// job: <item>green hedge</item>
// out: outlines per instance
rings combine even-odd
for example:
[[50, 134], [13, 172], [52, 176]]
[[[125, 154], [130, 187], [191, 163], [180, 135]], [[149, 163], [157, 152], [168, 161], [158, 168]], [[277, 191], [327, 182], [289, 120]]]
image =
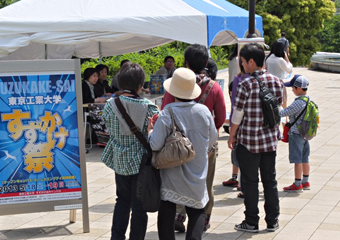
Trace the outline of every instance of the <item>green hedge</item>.
[[[188, 44], [177, 42], [173, 42], [175, 43], [168, 44], [151, 49], [146, 51], [140, 52], [130, 53], [122, 55], [110, 57], [105, 57], [101, 59], [101, 63], [107, 65], [109, 68], [109, 74], [108, 79], [112, 79], [113, 76], [119, 71], [120, 67], [120, 62], [125, 59], [127, 59], [133, 62], [140, 64], [143, 68], [145, 72], [146, 76], [146, 81], [149, 81], [150, 75], [156, 72], [163, 64], [164, 58], [169, 55], [174, 57], [175, 61], [175, 68], [184, 67], [184, 52]], [[211, 54], [211, 58], [217, 62], [219, 69], [225, 68], [228, 66], [228, 62], [227, 58], [228, 54], [228, 49], [221, 47], [212, 47], [210, 50]], [[81, 66], [81, 72], [83, 73], [86, 68], [90, 67], [94, 67], [100, 63], [100, 59], [91, 59], [84, 62]]]

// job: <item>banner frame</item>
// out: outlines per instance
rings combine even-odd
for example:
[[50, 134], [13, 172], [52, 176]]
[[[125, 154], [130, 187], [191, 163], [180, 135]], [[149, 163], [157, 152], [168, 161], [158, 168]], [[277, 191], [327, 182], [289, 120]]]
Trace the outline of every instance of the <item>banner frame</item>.
[[74, 72], [75, 76], [76, 90], [78, 135], [79, 147], [80, 174], [81, 180], [81, 199], [54, 200], [50, 201], [44, 201], [25, 203], [17, 203], [0, 205], [0, 215], [7, 215], [28, 213], [41, 212], [65, 210], [70, 210], [70, 222], [75, 222], [75, 209], [82, 209], [83, 232], [86, 233], [90, 231], [89, 220], [88, 194], [87, 187], [86, 165], [85, 150], [85, 141], [80, 140], [85, 139], [84, 134], [83, 109], [82, 102], [81, 72], [80, 71], [80, 59], [73, 59], [71, 60], [36, 60], [4, 61], [0, 61], [0, 73], [10, 73], [18, 75], [22, 74], [53, 73]]

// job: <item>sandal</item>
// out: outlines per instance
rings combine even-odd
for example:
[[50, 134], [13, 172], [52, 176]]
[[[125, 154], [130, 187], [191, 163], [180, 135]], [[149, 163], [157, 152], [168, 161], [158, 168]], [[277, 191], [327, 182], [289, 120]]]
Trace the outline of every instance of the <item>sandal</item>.
[[244, 198], [244, 194], [241, 192], [239, 193], [238, 193], [237, 197], [240, 198]]

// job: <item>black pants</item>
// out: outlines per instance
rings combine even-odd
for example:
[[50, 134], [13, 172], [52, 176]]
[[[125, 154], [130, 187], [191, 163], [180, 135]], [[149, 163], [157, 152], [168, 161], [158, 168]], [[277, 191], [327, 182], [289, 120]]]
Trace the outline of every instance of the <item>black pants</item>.
[[259, 183], [258, 171], [260, 170], [262, 185], [263, 183], [265, 203], [264, 206], [266, 217], [265, 218], [267, 225], [273, 225], [277, 222], [279, 215], [279, 202], [277, 186], [275, 165], [276, 157], [276, 151], [260, 153], [252, 153], [244, 146], [240, 144], [237, 146], [236, 153], [237, 160], [238, 160], [241, 173], [241, 186], [244, 186], [245, 219], [247, 224], [253, 225], [257, 225], [259, 221], [259, 211], [258, 206], [259, 196], [258, 181]]
[[[168, 201], [161, 201], [160, 208], [158, 212], [158, 220], [157, 224], [158, 228], [158, 235], [160, 240], [175, 240], [174, 220], [176, 213], [176, 204]], [[205, 215], [204, 208], [200, 209], [191, 208], [186, 206], [186, 210], [188, 217], [188, 223], [186, 236], [186, 240], [201, 240], [203, 232], [205, 220]]]
[[130, 212], [132, 209], [130, 231], [129, 240], [144, 240], [146, 232], [148, 219], [147, 213], [144, 210], [141, 202], [136, 197], [136, 189], [138, 174], [134, 175], [126, 176], [120, 175], [116, 173], [115, 175], [116, 183], [116, 193], [117, 197], [115, 206], [114, 210], [112, 227], [111, 232], [111, 240], [122, 240], [126, 239], [125, 235], [128, 225], [130, 217]]

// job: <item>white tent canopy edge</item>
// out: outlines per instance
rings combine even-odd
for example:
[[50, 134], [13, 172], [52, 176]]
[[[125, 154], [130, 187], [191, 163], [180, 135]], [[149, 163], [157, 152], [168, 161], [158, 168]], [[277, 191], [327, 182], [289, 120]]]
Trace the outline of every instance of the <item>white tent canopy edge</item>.
[[[65, 0], [23, 0], [0, 10], [0, 55], [1, 59], [65, 59], [75, 56], [81, 58], [96, 58], [102, 56], [110, 56], [143, 50], [162, 45], [174, 41], [180, 41], [190, 43], [198, 43], [208, 46], [207, 39], [207, 16], [181, 0], [150, 0], [146, 1], [128, 0], [123, 1], [119, 0], [94, 0], [90, 1], [78, 0], [69, 1]], [[230, 31], [222, 31], [215, 39], [219, 46], [238, 42], [236, 34]], [[206, 3], [210, 0], [200, 0]], [[213, 45], [217, 45], [214, 40]]]

